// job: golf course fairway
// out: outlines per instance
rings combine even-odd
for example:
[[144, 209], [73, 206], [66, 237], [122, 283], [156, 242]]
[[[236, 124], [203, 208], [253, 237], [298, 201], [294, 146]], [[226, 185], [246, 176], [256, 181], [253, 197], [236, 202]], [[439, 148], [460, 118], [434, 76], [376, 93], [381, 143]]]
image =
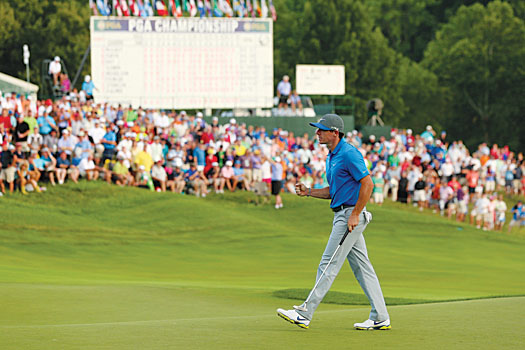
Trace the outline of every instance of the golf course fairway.
[[276, 309], [298, 304], [313, 285], [317, 266], [327, 240], [333, 216], [326, 201], [284, 195], [284, 208], [276, 211], [272, 205], [254, 205], [255, 195], [248, 193], [230, 193], [200, 198], [83, 182], [78, 185], [62, 185], [42, 194], [5, 196], [0, 202], [3, 222], [0, 229], [0, 349], [324, 349], [525, 349], [525, 338], [519, 324], [525, 312], [525, 236], [521, 230], [512, 233], [486, 232], [396, 203], [368, 207], [375, 217], [365, 233], [370, 258], [378, 274], [391, 316], [392, 331], [354, 331], [352, 324], [368, 318], [369, 309], [348, 265], [343, 267], [324, 303], [320, 305], [307, 331], [277, 318]]

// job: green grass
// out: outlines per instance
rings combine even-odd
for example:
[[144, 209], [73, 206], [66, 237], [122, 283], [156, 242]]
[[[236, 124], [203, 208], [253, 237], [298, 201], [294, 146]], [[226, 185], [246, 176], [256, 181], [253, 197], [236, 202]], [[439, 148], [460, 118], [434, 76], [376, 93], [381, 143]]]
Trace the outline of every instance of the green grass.
[[277, 211], [271, 205], [255, 206], [252, 193], [237, 193], [198, 199], [194, 197], [120, 188], [100, 183], [58, 186], [41, 195], [3, 197], [0, 201], [3, 222], [0, 227], [0, 349], [195, 349], [348, 348], [353, 345], [368, 348], [383, 346], [390, 348], [469, 349], [520, 348], [522, 333], [514, 321], [525, 311], [525, 297], [492, 298], [498, 296], [517, 296], [525, 294], [524, 234], [518, 230], [511, 234], [486, 232], [433, 215], [390, 203], [383, 207], [369, 206], [375, 217], [365, 233], [370, 257], [378, 274], [393, 322], [392, 332], [363, 333], [350, 330], [353, 323], [367, 318], [369, 308], [349, 268], [343, 268], [325, 301], [319, 308], [309, 330], [305, 331], [284, 322], [275, 316], [276, 307], [289, 307], [305, 296], [313, 285], [316, 269], [331, 227], [332, 214], [326, 201], [284, 195], [285, 208]]

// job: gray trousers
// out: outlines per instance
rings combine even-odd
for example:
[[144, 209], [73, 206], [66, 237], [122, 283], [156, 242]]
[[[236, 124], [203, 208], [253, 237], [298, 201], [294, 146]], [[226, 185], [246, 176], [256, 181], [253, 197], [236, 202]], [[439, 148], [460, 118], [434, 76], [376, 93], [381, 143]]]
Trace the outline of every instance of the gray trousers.
[[[346, 257], [354, 274], [365, 294], [368, 298], [372, 307], [369, 318], [375, 321], [383, 321], [389, 319], [389, 317], [379, 282], [371, 263], [368, 258], [363, 232], [370, 221], [372, 216], [365, 208], [359, 215], [359, 223], [347, 237], [323, 276], [317, 287], [313, 292], [307, 305], [302, 304], [307, 308], [308, 312], [298, 311], [301, 316], [311, 320], [315, 311], [330, 288], [341, 268]], [[335, 213], [333, 223], [333, 228], [326, 247], [321, 259], [317, 272], [316, 283], [338, 246], [340, 241], [347, 229], [348, 219], [354, 208], [350, 207]]]

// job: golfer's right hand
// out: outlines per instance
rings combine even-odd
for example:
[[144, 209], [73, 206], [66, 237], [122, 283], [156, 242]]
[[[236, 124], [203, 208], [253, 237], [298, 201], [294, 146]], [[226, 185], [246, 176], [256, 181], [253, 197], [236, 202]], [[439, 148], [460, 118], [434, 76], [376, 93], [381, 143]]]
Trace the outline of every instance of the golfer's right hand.
[[296, 193], [299, 196], [306, 196], [307, 194], [307, 187], [302, 183], [297, 183], [295, 187]]

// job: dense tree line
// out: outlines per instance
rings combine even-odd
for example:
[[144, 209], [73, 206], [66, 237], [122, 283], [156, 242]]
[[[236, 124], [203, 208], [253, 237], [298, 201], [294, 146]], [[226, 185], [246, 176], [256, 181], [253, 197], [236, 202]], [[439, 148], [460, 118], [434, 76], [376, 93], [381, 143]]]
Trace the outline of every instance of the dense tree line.
[[[430, 123], [437, 129], [445, 129], [453, 138], [462, 139], [471, 146], [483, 141], [509, 145], [514, 149], [525, 150], [525, 99], [521, 98], [525, 90], [525, 0], [498, 1], [404, 0], [275, 0], [279, 18], [274, 25], [274, 59], [276, 84], [285, 73], [294, 78], [296, 64], [344, 64], [346, 72], [346, 96], [339, 104], [355, 104], [357, 125], [367, 121], [366, 101], [378, 97], [385, 101], [384, 120], [389, 125], [419, 129]], [[65, 60], [70, 74], [75, 73], [89, 44], [89, 21], [90, 11], [87, 0], [0, 0], [0, 71], [25, 78], [25, 67], [22, 62], [22, 44], [29, 44], [31, 51], [31, 81], [40, 85], [42, 59], [59, 55]], [[89, 59], [82, 73], [89, 73]]]

